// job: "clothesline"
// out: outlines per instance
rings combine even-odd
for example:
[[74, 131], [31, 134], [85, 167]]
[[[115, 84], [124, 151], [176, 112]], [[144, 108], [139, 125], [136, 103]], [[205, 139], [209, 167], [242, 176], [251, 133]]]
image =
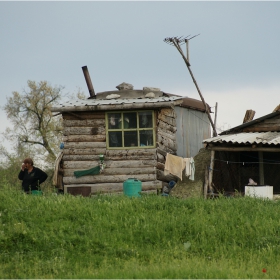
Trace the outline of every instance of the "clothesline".
[[267, 164], [280, 164], [280, 162], [277, 161], [273, 162], [264, 162], [266, 161], [261, 162], [257, 161], [258, 162], [253, 162], [237, 161], [229, 161], [217, 159], [213, 159], [216, 161], [226, 162], [227, 164], [232, 163], [244, 164], [242, 165], [247, 164], [254, 164], [252, 163], [260, 164], [258, 163]]

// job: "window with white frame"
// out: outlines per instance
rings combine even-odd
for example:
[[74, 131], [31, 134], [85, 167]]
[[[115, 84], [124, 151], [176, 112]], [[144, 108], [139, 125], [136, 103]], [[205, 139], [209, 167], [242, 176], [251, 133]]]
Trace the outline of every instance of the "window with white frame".
[[154, 113], [152, 110], [146, 111], [106, 112], [106, 130], [107, 148], [132, 148], [136, 147], [145, 148], [151, 148], [155, 147], [155, 128]]

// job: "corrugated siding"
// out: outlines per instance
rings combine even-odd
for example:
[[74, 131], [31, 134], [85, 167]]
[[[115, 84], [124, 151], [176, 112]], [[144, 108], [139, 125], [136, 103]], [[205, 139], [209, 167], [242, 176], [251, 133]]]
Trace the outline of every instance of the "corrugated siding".
[[206, 139], [202, 142], [206, 143], [217, 143], [248, 144], [262, 144], [275, 145], [279, 145], [280, 143], [280, 132], [249, 132], [247, 133], [243, 133], [224, 135], [219, 136], [207, 139]]
[[183, 157], [194, 157], [204, 145], [200, 139], [208, 139], [211, 135], [210, 127], [210, 123], [208, 117], [206, 113], [176, 106], [175, 110], [177, 117], [176, 122], [177, 128], [176, 137], [178, 150], [177, 148], [177, 155]]

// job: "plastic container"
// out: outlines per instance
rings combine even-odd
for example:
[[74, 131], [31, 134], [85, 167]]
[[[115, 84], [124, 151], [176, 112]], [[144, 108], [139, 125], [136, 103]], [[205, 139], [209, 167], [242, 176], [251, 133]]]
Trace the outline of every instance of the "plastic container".
[[262, 198], [273, 199], [273, 186], [260, 186], [256, 185], [258, 186], [245, 186], [245, 196], [255, 197], [258, 198]]
[[31, 193], [33, 195], [38, 195], [36, 196], [41, 195], [43, 194], [42, 191], [36, 190], [32, 190]]
[[170, 188], [173, 188], [176, 184], [176, 182], [174, 181], [170, 181], [168, 184]]
[[124, 195], [131, 197], [139, 197], [141, 196], [140, 192], [142, 191], [142, 182], [139, 180], [135, 178], [128, 178], [123, 184], [123, 191]]

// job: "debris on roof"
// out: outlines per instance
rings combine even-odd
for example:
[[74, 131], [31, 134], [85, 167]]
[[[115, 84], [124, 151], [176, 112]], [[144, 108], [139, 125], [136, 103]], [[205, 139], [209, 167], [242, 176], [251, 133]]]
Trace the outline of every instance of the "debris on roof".
[[122, 82], [124, 83], [122, 83], [119, 85], [115, 87], [119, 90], [133, 90], [133, 85], [128, 83]]
[[253, 120], [253, 119], [255, 115], [255, 111], [250, 109], [251, 110], [247, 110], [244, 117], [243, 122], [244, 123], [248, 122], [252, 120]]

